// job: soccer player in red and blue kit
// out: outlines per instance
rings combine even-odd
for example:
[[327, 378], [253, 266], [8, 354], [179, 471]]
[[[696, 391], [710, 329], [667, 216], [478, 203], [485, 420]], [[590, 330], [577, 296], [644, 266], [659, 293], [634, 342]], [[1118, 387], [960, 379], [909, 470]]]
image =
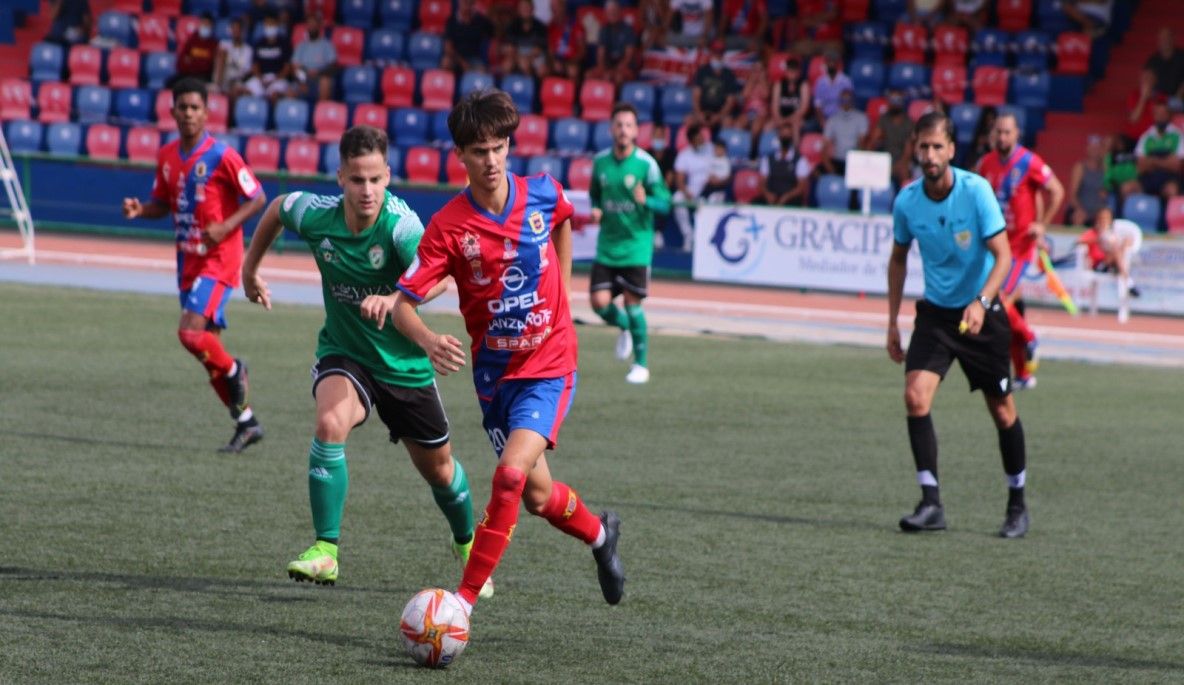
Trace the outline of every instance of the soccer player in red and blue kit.
[[[1018, 143], [1020, 132], [1015, 114], [1003, 113], [998, 116], [993, 132], [995, 149], [980, 158], [975, 171], [990, 182], [1005, 217], [1012, 256], [1011, 268], [1001, 288], [1002, 299], [1012, 331], [1011, 355], [1015, 373], [1015, 389], [1035, 388], [1036, 380], [1034, 374], [1037, 368], [1037, 337], [1017, 305], [1021, 294], [1018, 289], [1021, 278], [1031, 263], [1039, 264], [1037, 249], [1043, 243], [1045, 226], [1052, 221], [1060, 207], [1065, 194], [1062, 184], [1040, 156]], [[1036, 194], [1046, 192], [1042, 216], [1037, 216]]]
[[622, 599], [625, 579], [617, 548], [620, 520], [613, 511], [594, 516], [571, 487], [552, 478], [544, 451], [553, 448], [576, 391], [577, 339], [569, 309], [572, 207], [558, 182], [545, 173], [525, 178], [506, 172], [510, 138], [519, 124], [519, 115], [507, 93], [490, 89], [469, 95], [451, 111], [448, 123], [458, 157], [466, 168], [471, 185], [433, 216], [420, 241], [417, 256], [401, 279], [392, 318], [398, 330], [425, 350], [440, 375], [458, 372], [466, 360], [461, 342], [452, 336], [435, 333], [418, 316], [414, 308], [442, 278], [451, 275], [457, 284], [461, 311], [470, 337], [474, 383], [483, 415], [483, 426], [500, 461], [494, 473], [491, 496], [475, 537], [457, 594], [469, 612], [507, 547], [518, 520], [520, 500], [528, 511], [592, 547], [602, 593], [610, 605]]
[[265, 206], [266, 199], [260, 183], [236, 151], [209, 135], [204, 128], [208, 117], [206, 84], [194, 79], [180, 79], [173, 87], [174, 103], [172, 113], [179, 129], [179, 139], [164, 146], [159, 153], [151, 200], [143, 205], [137, 197], [123, 199], [124, 217], [154, 219], [172, 214], [177, 248], [177, 276], [182, 312], [177, 333], [182, 345], [202, 363], [209, 373], [210, 384], [237, 423], [234, 435], [220, 451], [237, 452], [262, 439], [264, 433], [247, 401], [248, 381], [246, 364], [225, 352], [219, 332], [226, 327], [225, 305], [239, 281], [243, 250], [242, 223]]

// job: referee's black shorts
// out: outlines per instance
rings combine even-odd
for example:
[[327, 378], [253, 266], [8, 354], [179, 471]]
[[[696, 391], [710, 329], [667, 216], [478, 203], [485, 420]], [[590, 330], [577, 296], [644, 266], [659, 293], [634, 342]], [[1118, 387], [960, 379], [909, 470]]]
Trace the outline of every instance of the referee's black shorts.
[[1002, 397], [1011, 393], [1010, 362], [1011, 331], [1007, 315], [997, 297], [984, 317], [983, 326], [978, 334], [961, 334], [958, 329], [964, 309], [939, 307], [925, 300], [916, 302], [916, 320], [906, 356], [905, 371], [922, 370], [931, 371], [944, 378], [954, 359], [957, 359], [969, 381], [971, 391], [982, 390], [984, 394]]

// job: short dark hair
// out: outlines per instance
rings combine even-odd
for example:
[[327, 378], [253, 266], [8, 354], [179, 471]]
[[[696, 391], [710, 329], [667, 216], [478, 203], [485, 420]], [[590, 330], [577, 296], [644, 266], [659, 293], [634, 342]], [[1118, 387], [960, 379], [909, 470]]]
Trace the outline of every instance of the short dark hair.
[[632, 103], [626, 102], [618, 102], [613, 106], [610, 117], [610, 120], [615, 118], [617, 114], [624, 112], [632, 114], [635, 120], [639, 120], [638, 112], [636, 108]]
[[388, 157], [389, 140], [386, 132], [373, 126], [359, 125], [350, 128], [342, 136], [339, 143], [339, 154], [341, 161], [344, 161], [376, 152], [380, 152], [385, 161]]
[[686, 125], [686, 139], [692, 142], [697, 135], [704, 127], [703, 123], [696, 122]]
[[203, 104], [208, 104], [208, 95], [206, 83], [196, 78], [190, 77], [185, 77], [176, 81], [172, 87], [172, 92], [175, 104], [179, 100], [181, 96], [187, 93], [198, 93], [202, 100]]
[[956, 131], [953, 121], [945, 113], [938, 111], [932, 111], [925, 114], [918, 119], [913, 130], [913, 135], [918, 136], [923, 133], [938, 130], [943, 131], [952, 143], [956, 138]]
[[452, 109], [447, 121], [449, 130], [455, 146], [462, 149], [471, 144], [491, 138], [509, 138], [519, 126], [520, 119], [518, 111], [509, 95], [505, 92], [497, 89], [483, 89], [471, 93], [465, 97]]

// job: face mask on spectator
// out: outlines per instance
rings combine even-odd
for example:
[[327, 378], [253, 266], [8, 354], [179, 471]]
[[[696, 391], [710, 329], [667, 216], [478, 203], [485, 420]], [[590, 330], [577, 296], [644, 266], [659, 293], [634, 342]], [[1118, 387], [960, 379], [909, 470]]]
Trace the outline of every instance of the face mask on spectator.
[[199, 26], [197, 32], [199, 36], [204, 39], [207, 39], [211, 36], [212, 32], [211, 28], [206, 26]]
[[276, 26], [265, 26], [263, 30], [263, 35], [267, 38], [274, 38], [278, 37], [279, 33], [279, 28]]
[[659, 139], [655, 139], [657, 140], [652, 141], [652, 145], [653, 149], [657, 151], [661, 151], [665, 149], [667, 145], [666, 141]]
[[1161, 134], [1165, 131], [1167, 126], [1169, 122], [1154, 122], [1157, 129]]
[[718, 58], [712, 58], [710, 62], [711, 67], [716, 70], [722, 69], [723, 65], [723, 61]]
[[778, 139], [783, 149], [789, 149], [793, 143], [793, 139], [791, 135], [783, 135]]
[[309, 30], [307, 34], [309, 39], [314, 40], [319, 39], [320, 35], [320, 30]]

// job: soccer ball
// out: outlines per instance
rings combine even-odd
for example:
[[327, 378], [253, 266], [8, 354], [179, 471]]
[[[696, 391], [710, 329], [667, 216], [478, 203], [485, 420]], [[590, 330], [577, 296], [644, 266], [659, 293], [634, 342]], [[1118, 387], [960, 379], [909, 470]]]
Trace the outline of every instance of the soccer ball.
[[420, 591], [408, 603], [402, 612], [400, 630], [404, 647], [418, 665], [434, 668], [443, 668], [453, 661], [466, 647], [469, 639], [470, 621], [459, 600], [451, 593], [442, 589], [434, 588]]

